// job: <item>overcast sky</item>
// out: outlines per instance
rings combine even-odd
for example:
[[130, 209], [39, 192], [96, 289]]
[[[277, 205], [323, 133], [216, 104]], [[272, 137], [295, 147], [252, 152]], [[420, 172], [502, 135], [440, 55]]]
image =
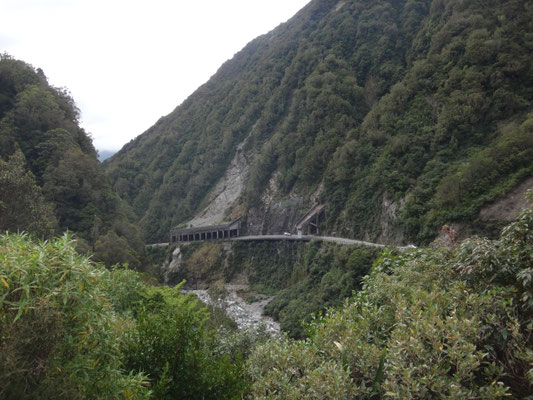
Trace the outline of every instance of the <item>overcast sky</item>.
[[160, 117], [169, 113], [215, 73], [222, 63], [230, 58], [254, 38], [271, 30], [291, 17], [310, 0], [143, 0], [0, 0], [0, 50], [43, 70], [52, 85], [68, 88], [81, 111], [82, 126], [92, 135], [97, 150], [116, 150], [154, 124]]

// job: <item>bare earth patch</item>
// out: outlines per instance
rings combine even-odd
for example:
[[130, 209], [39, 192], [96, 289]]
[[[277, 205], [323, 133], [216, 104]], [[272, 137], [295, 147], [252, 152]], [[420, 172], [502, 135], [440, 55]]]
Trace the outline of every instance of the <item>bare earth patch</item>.
[[526, 199], [525, 194], [527, 190], [533, 187], [533, 177], [529, 177], [504, 197], [483, 208], [479, 213], [480, 219], [486, 221], [490, 220], [507, 221], [513, 221], [519, 213], [529, 206], [529, 201]]

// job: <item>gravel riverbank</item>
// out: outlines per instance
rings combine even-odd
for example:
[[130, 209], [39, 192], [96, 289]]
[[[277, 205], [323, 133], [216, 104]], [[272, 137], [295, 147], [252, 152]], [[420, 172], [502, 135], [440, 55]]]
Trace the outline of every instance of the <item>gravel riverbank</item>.
[[243, 285], [225, 285], [226, 294], [221, 299], [213, 300], [207, 290], [189, 290], [187, 291], [195, 294], [202, 301], [211, 305], [220, 307], [224, 309], [229, 317], [234, 319], [240, 329], [247, 329], [264, 325], [267, 332], [273, 334], [278, 334], [280, 331], [279, 323], [275, 321], [271, 318], [263, 315], [264, 308], [272, 298], [266, 297], [251, 303], [246, 302], [238, 293], [248, 288]]

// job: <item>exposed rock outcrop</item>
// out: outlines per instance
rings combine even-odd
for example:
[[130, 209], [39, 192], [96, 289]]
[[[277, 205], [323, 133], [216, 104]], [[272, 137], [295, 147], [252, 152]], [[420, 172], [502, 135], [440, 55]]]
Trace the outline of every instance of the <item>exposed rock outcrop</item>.
[[513, 221], [519, 213], [525, 209], [530, 205], [525, 195], [526, 191], [531, 188], [533, 188], [533, 177], [529, 177], [511, 191], [505, 196], [482, 208], [479, 214], [479, 218], [483, 221], [489, 221], [493, 220], [507, 222]]
[[171, 259], [165, 262], [162, 267], [162, 272], [164, 283], [169, 283], [172, 279], [173, 275], [178, 274], [183, 267], [182, 261], [183, 257], [180, 247], [178, 246], [173, 250]]
[[380, 218], [379, 223], [381, 232], [377, 239], [377, 243], [382, 243], [390, 245], [395, 244], [399, 245], [404, 243], [405, 237], [403, 230], [398, 226], [397, 219], [397, 215], [403, 204], [403, 201], [396, 202], [388, 197], [384, 193], [382, 200]]
[[208, 197], [207, 206], [190, 221], [186, 225], [199, 226], [215, 225], [223, 221], [228, 212], [236, 203], [243, 190], [248, 173], [249, 165], [243, 150], [246, 140], [244, 140], [238, 147], [235, 155], [224, 175], [216, 185], [214, 189]]

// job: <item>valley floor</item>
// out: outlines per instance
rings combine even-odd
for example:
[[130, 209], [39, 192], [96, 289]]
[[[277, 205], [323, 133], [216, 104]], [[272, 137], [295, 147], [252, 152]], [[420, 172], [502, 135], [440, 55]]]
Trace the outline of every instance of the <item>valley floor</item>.
[[198, 289], [196, 290], [188, 290], [187, 292], [193, 293], [203, 302], [210, 305], [224, 309], [228, 316], [236, 322], [239, 329], [243, 330], [248, 329], [255, 329], [263, 325], [266, 331], [271, 334], [279, 334], [280, 330], [280, 325], [270, 317], [263, 315], [264, 308], [273, 298], [269, 296], [259, 295], [261, 297], [252, 302], [248, 302], [243, 298], [243, 294], [250, 294], [248, 285], [240, 285], [228, 284], [224, 286], [224, 295], [217, 299], [213, 299], [207, 290]]

